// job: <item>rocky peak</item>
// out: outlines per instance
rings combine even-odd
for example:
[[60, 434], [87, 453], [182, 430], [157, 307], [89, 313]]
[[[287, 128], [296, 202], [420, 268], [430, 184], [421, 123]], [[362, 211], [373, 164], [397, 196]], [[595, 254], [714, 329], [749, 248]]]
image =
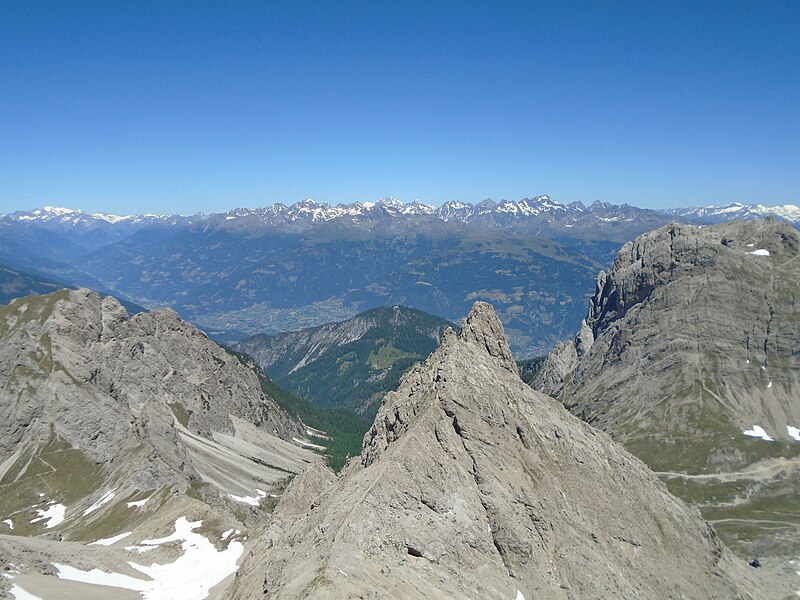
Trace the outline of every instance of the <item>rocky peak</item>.
[[509, 345], [503, 326], [492, 305], [485, 302], [476, 302], [473, 306], [463, 323], [458, 339], [466, 343], [476, 346], [498, 361], [504, 368], [514, 373], [518, 373], [518, 369]]
[[746, 270], [758, 252], [771, 252], [788, 259], [797, 254], [798, 232], [787, 223], [769, 219], [739, 222], [709, 227], [671, 223], [625, 244], [620, 250], [614, 263], [608, 272], [600, 272], [586, 321], [595, 337], [648, 298], [654, 291], [666, 288], [674, 280], [681, 280], [708, 269], [723, 269], [734, 270], [736, 263], [744, 262]]
[[[449, 327], [444, 333], [440, 346], [423, 365], [419, 365], [407, 373], [402, 380], [404, 385], [424, 393], [413, 392], [406, 397], [390, 391], [384, 399], [373, 425], [364, 438], [361, 462], [365, 467], [375, 462], [391, 444], [402, 437], [418, 417], [431, 406], [431, 397], [423, 392], [432, 387], [439, 389], [453, 386], [453, 376], [447, 367], [457, 360], [467, 375], [489, 372], [498, 368], [518, 376], [518, 369], [512, 354], [502, 325], [492, 305], [484, 302], [476, 302], [464, 320], [459, 335]], [[462, 405], [467, 405], [468, 397], [462, 398]], [[474, 410], [481, 410], [475, 405]]]
[[[533, 387], [560, 399], [576, 414], [608, 433], [657, 471], [672, 473], [757, 473], [760, 460], [800, 457], [800, 445], [794, 433], [800, 423], [800, 323], [797, 310], [800, 275], [800, 233], [786, 222], [767, 219], [702, 226], [670, 224], [625, 244], [608, 273], [601, 272], [585, 323], [573, 343], [559, 345], [545, 360], [532, 382]], [[719, 500], [740, 489], [732, 485], [723, 493], [716, 486], [706, 499], [698, 481], [674, 488], [712, 513], [723, 536], [750, 552], [796, 554], [799, 544], [791, 528], [754, 527], [742, 535], [735, 525], [759, 503], [758, 496], [733, 503]], [[774, 506], [795, 505], [797, 482], [779, 475], [759, 476], [758, 484]], [[764, 431], [764, 436], [754, 437], [749, 431]]]
[[128, 312], [119, 302], [119, 301], [111, 296], [107, 296], [101, 301], [102, 322], [103, 334], [104, 340], [112, 337], [122, 323], [126, 322], [129, 318]]
[[351, 462], [338, 479], [318, 468], [296, 478], [276, 509], [276, 519], [242, 566], [240, 575], [228, 591], [228, 598], [320, 598], [345, 597], [430, 598], [551, 598], [662, 597], [755, 598], [752, 578], [761, 575], [730, 555], [698, 513], [668, 494], [650, 471], [607, 437], [574, 418], [555, 401], [528, 388], [506, 363], [510, 358], [504, 334], [490, 305], [477, 303], [458, 337], [449, 330], [437, 352], [405, 376], [398, 390], [386, 395], [373, 427], [365, 437], [361, 460]]
[[[45, 592], [25, 582], [25, 597], [63, 597], [61, 590], [70, 584], [78, 597], [110, 596], [89, 582], [97, 581], [81, 569], [101, 568], [106, 574], [128, 569], [131, 552], [101, 548], [117, 541], [191, 539], [185, 534], [163, 538], [164, 530], [180, 515], [195, 528], [205, 523], [203, 541], [213, 554], [208, 536], [239, 556], [242, 530], [262, 523], [268, 510], [243, 510], [242, 504], [255, 506], [280, 490], [289, 475], [298, 473], [322, 457], [301, 446], [306, 427], [283, 411], [262, 389], [257, 373], [245, 361], [225, 350], [170, 310], [129, 316], [119, 302], [82, 288], [19, 298], [0, 310], [0, 557], [15, 570], [0, 579], [0, 597], [9, 597], [10, 577], [36, 576]], [[140, 583], [160, 590], [174, 571], [167, 564], [174, 560], [195, 565], [189, 596], [201, 598], [227, 574], [209, 575], [184, 541], [183, 553], [155, 558], [165, 579], [152, 573]], [[159, 556], [158, 541], [147, 549]], [[215, 568], [224, 559], [214, 557]]]
[[[116, 409], [96, 416], [91, 427], [106, 419], [103, 436], [95, 436], [80, 419], [54, 419], [63, 438], [94, 452], [98, 460], [107, 460], [124, 441], [129, 429], [117, 413], [144, 414], [179, 405], [187, 416], [185, 425], [189, 430], [207, 437], [214, 431], [230, 434], [235, 430], [229, 415], [243, 418], [269, 432], [285, 439], [302, 432], [302, 428], [280, 410], [273, 400], [264, 394], [254, 373], [242, 367], [239, 361], [170, 309], [130, 316], [117, 300], [86, 289], [77, 289], [21, 299], [0, 310], [2, 351], [0, 355], [0, 392], [15, 389], [30, 379], [34, 392], [31, 399], [10, 412], [0, 430], [3, 434], [0, 449], [9, 448], [28, 432], [35, 416], [66, 411], [61, 398], [74, 390], [68, 383], [78, 381], [84, 391], [81, 402], [91, 406], [107, 402]], [[20, 371], [28, 374], [26, 379], [19, 378]]]

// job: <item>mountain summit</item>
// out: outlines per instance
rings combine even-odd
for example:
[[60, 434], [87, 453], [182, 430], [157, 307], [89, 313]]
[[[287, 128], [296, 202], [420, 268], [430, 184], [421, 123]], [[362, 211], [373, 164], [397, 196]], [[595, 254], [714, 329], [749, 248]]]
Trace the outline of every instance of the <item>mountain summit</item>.
[[774, 220], [756, 220], [703, 227], [673, 224], [647, 234], [624, 246], [610, 270], [600, 274], [586, 319], [575, 341], [553, 350], [532, 385], [562, 400], [573, 412], [614, 437], [653, 468], [666, 474], [670, 488], [683, 497], [700, 503], [726, 539], [757, 555], [797, 552], [800, 509], [797, 492], [800, 479], [800, 233], [786, 223]]
[[227, 597], [234, 598], [346, 598], [591, 598], [630, 597], [759, 598], [767, 577], [732, 556], [696, 511], [670, 495], [648, 468], [605, 435], [579, 421], [554, 400], [529, 388], [518, 378], [501, 323], [489, 304], [477, 303], [469, 314], [459, 335], [448, 329], [440, 346], [426, 362], [406, 374], [399, 389], [386, 395], [371, 430], [365, 436], [361, 457], [352, 461], [339, 478], [318, 464], [294, 480], [276, 509], [276, 519], [245, 562]]

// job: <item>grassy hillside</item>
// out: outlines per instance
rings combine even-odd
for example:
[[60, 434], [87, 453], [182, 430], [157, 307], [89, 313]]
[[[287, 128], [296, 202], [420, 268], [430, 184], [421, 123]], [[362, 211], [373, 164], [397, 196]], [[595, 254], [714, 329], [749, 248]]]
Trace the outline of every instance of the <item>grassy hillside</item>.
[[275, 336], [255, 336], [238, 344], [238, 348], [252, 355], [276, 382], [321, 407], [353, 409], [360, 413], [370, 412], [386, 392], [396, 389], [403, 374], [416, 363], [425, 359], [437, 346], [445, 329], [451, 325], [448, 321], [418, 310], [397, 306], [372, 309], [343, 322]]

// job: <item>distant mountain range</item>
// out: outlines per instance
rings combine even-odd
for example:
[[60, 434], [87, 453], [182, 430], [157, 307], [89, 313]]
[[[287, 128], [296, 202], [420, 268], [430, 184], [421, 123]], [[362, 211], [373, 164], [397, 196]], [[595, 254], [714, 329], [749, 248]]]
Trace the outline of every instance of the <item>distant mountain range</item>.
[[659, 214], [683, 218], [687, 217], [716, 222], [736, 219], [775, 216], [794, 222], [800, 221], [800, 206], [790, 204], [775, 206], [767, 206], [762, 204], [746, 205], [737, 202], [721, 206], [714, 205], [664, 209], [643, 209], [625, 204], [619, 205], [597, 201], [588, 206], [580, 202], [564, 204], [545, 195], [518, 201], [503, 200], [499, 202], [488, 199], [476, 204], [454, 201], [447, 202], [438, 207], [417, 201], [405, 203], [390, 197], [371, 202], [332, 205], [308, 199], [289, 205], [278, 203], [261, 208], [237, 208], [225, 213], [206, 214], [198, 213], [192, 216], [156, 214], [118, 215], [103, 212], [89, 213], [76, 209], [47, 206], [29, 211], [17, 211], [3, 216], [16, 220], [41, 223], [55, 229], [89, 228], [100, 223], [131, 229], [157, 224], [179, 225], [203, 221], [257, 221], [263, 224], [274, 224], [303, 221], [317, 222], [345, 218], [379, 218], [383, 216], [398, 217], [414, 215], [434, 216], [444, 221], [452, 220], [477, 223], [508, 224], [514, 219], [527, 220], [551, 217], [563, 221], [565, 226], [577, 224], [582, 218], [592, 217], [602, 222], [629, 221], [642, 214]]
[[710, 224], [735, 220], [749, 220], [755, 218], [763, 218], [771, 216], [788, 221], [796, 225], [800, 222], [800, 206], [790, 204], [775, 206], [766, 206], [762, 204], [752, 205], [746, 205], [739, 203], [734, 203], [720, 207], [714, 206], [665, 209], [658, 212], [680, 220], [686, 220], [702, 224]]
[[275, 334], [347, 319], [368, 308], [398, 304], [420, 309], [455, 322], [462, 318], [476, 299], [494, 303], [519, 358], [546, 353], [559, 340], [574, 336], [594, 288], [595, 272], [610, 265], [621, 244], [671, 221], [703, 224], [721, 220], [774, 216], [800, 226], [800, 208], [792, 205], [773, 207], [737, 205], [659, 211], [599, 202], [563, 204], [545, 195], [518, 201], [449, 202], [437, 208], [417, 201], [405, 204], [392, 198], [334, 206], [308, 199], [289, 206], [281, 204], [208, 215], [116, 215], [50, 207], [0, 216], [0, 263], [24, 273], [73, 286], [84, 286], [130, 299], [149, 308], [168, 306], [225, 342], [260, 333]]
[[199, 213], [192, 216], [155, 214], [119, 215], [104, 213], [87, 213], [80, 210], [48, 206], [30, 211], [18, 211], [2, 216], [7, 219], [38, 224], [52, 231], [70, 231], [83, 235], [98, 229], [128, 234], [145, 227], [154, 225], [185, 226], [198, 223], [219, 224], [223, 222], [229, 227], [268, 225], [300, 227], [339, 219], [376, 220], [387, 217], [431, 216], [446, 222], [456, 221], [489, 227], [530, 227], [541, 226], [551, 229], [569, 230], [576, 227], [581, 228], [593, 223], [610, 230], [619, 229], [622, 224], [674, 218], [701, 223], [708, 223], [773, 216], [800, 224], [800, 206], [789, 204], [777, 206], [735, 204], [653, 210], [597, 201], [588, 206], [580, 202], [564, 204], [544, 195], [517, 201], [503, 200], [498, 202], [488, 199], [476, 204], [454, 201], [447, 202], [440, 206], [428, 205], [416, 200], [407, 204], [390, 197], [371, 202], [331, 205], [309, 199], [289, 205], [278, 203], [260, 208], [237, 208], [228, 212], [205, 215]]

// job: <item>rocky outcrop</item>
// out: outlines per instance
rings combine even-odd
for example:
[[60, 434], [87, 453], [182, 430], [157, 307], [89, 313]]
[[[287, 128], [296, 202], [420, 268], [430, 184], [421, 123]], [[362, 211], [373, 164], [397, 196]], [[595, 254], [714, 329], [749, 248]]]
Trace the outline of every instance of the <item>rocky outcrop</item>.
[[[720, 386], [718, 402], [738, 429], [759, 423], [787, 440], [786, 427], [800, 421], [800, 405], [792, 400], [800, 380], [800, 327], [798, 319], [800, 296], [800, 234], [786, 224], [773, 221], [750, 221], [703, 228], [674, 224], [640, 237], [623, 247], [609, 273], [601, 273], [582, 332], [572, 345], [576, 359], [563, 360], [566, 349], [553, 355], [533, 385], [585, 410], [587, 417], [613, 433], [629, 422], [630, 413], [650, 408], [667, 393], [673, 396], [704, 378]], [[566, 389], [560, 389], [567, 377], [572, 379]], [[593, 341], [587, 350], [586, 337]]]
[[372, 428], [365, 437], [363, 451], [337, 479], [316, 469], [299, 476], [278, 505], [274, 523], [247, 558], [227, 595], [231, 598], [611, 598], [747, 598], [764, 597], [771, 584], [760, 573], [732, 557], [697, 511], [671, 496], [648, 468], [605, 435], [572, 416], [558, 402], [525, 386], [511, 365], [503, 330], [489, 305], [478, 303], [468, 317], [459, 336], [449, 330], [437, 351], [423, 364], [406, 374], [398, 390], [386, 395]]
[[[757, 220], [705, 227], [671, 224], [624, 245], [609, 272], [600, 274], [583, 329], [575, 341], [552, 352], [534, 379], [533, 387], [563, 401], [573, 412], [610, 434], [658, 471], [700, 474], [761, 471], [750, 467], [762, 461], [798, 457], [800, 444], [791, 437], [792, 427], [800, 427], [800, 280], [800, 234], [787, 223]], [[776, 489], [762, 481], [736, 476], [726, 486], [709, 478], [707, 494], [695, 480], [671, 481], [674, 490], [702, 503], [726, 534], [740, 541], [760, 539], [748, 552], [797, 552], [797, 527], [790, 526], [782, 532], [780, 524], [769, 525], [769, 535], [762, 538], [748, 511], [765, 500], [777, 511], [771, 519], [792, 522], [800, 513], [793, 490], [799, 480], [779, 475]], [[764, 429], [774, 442], [744, 435], [756, 425]]]
[[515, 374], [518, 374], [518, 368], [505, 335], [503, 326], [491, 305], [484, 302], [476, 302], [463, 324], [458, 338], [468, 344], [474, 345], [483, 350], [499, 364], [504, 368]]
[[[285, 439], [303, 432], [262, 390], [255, 374], [243, 368], [237, 359], [206, 338], [205, 334], [180, 319], [172, 309], [135, 315], [132, 319], [116, 300], [84, 289], [17, 301], [0, 314], [3, 350], [0, 356], [0, 373], [4, 374], [3, 390], [7, 394], [17, 394], [18, 401], [0, 403], [0, 449], [8, 454], [38, 422], [53, 423], [57, 433], [70, 442], [90, 450], [96, 460], [107, 463], [132, 434], [139, 423], [159, 411], [169, 411], [169, 406], [185, 415], [187, 429], [209, 437], [212, 430], [232, 434], [233, 426], [228, 415], [239, 416]], [[120, 416], [131, 413], [133, 419]]]
[[116, 300], [82, 288], [19, 299], [0, 309], [0, 516], [24, 520], [12, 532], [21, 535], [39, 535], [45, 528], [25, 516], [42, 496], [65, 507], [65, 525], [58, 530], [79, 539], [98, 513], [83, 511], [110, 490], [121, 500], [127, 496], [138, 500], [164, 490], [187, 493], [193, 488], [207, 490], [208, 502], [219, 504], [216, 494], [230, 504], [232, 495], [247, 497], [302, 470], [318, 457], [293, 443], [293, 437], [302, 439], [305, 430], [300, 422], [288, 416], [261, 388], [257, 375], [170, 309], [130, 316]]

